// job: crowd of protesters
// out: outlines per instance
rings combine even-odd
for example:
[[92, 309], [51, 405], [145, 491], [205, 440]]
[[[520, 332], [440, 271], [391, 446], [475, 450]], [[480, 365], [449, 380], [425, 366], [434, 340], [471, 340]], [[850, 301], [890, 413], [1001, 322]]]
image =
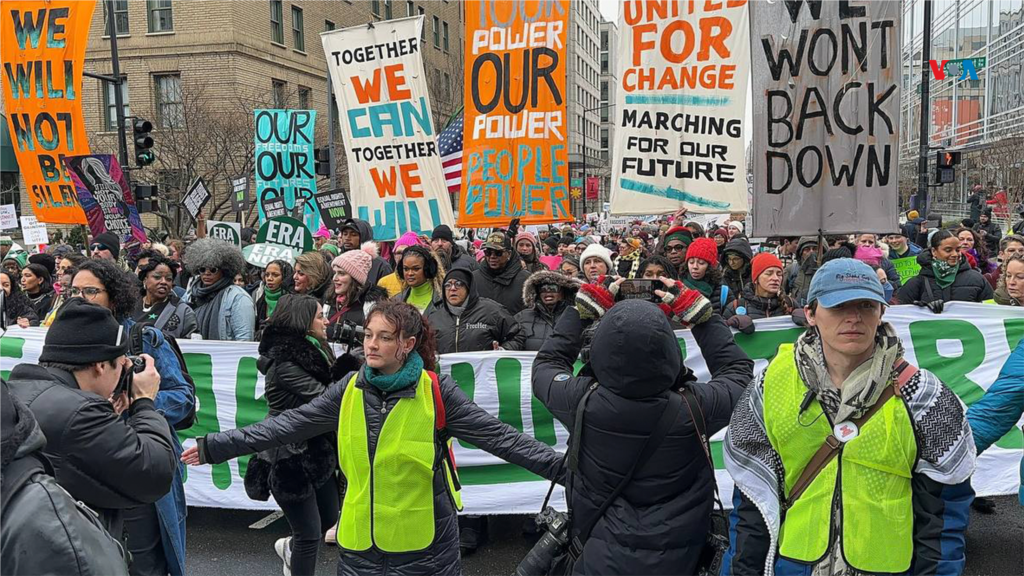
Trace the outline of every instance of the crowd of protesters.
[[[808, 497], [780, 525], [779, 513], [796, 478], [788, 465], [807, 459], [792, 444], [815, 445], [778, 421], [805, 412], [808, 395], [828, 421], [861, 418], [894, 376], [902, 345], [882, 316], [887, 305], [912, 304], [940, 315], [951, 301], [1020, 306], [1024, 303], [1024, 235], [1003, 232], [980, 207], [978, 215], [950, 225], [910, 210], [899, 230], [750, 241], [740, 219], [707, 226], [680, 213], [612, 228], [598, 222], [459, 233], [442, 224], [428, 234], [407, 233], [393, 242], [377, 242], [368, 221], [349, 219], [337, 230], [318, 229], [315, 250], [259, 268], [247, 263], [238, 246], [213, 238], [172, 239], [129, 247], [111, 233], [98, 234], [83, 250], [62, 244], [32, 255], [6, 238], [0, 241], [0, 328], [49, 326], [39, 366], [17, 366], [4, 388], [5, 444], [8, 420], [19, 423], [18, 452], [53, 461], [49, 474], [77, 501], [97, 511], [107, 537], [90, 540], [97, 556], [121, 548], [130, 574], [185, 574], [185, 502], [182, 464], [216, 463], [251, 453], [244, 484], [251, 499], [276, 499], [292, 530], [275, 545], [287, 574], [312, 574], [324, 538], [341, 546], [340, 574], [371, 574], [383, 563], [397, 574], [460, 573], [459, 558], [486, 543], [486, 518], [456, 516], [462, 505], [453, 468], [429, 467], [408, 494], [368, 492], [381, 458], [407, 466], [438, 455], [411, 448], [436, 431], [416, 426], [443, 399], [448, 434], [434, 450], [441, 455], [455, 436], [554, 481], [565, 482], [557, 453], [480, 410], [448, 376], [436, 377], [438, 354], [508, 350], [536, 351], [534, 393], [568, 429], [601, 438], [584, 443], [568, 501], [593, 531], [577, 562], [579, 573], [692, 573], [707, 531], [715, 479], [698, 451], [681, 467], [652, 463], [619, 505], [601, 506], [643, 447], [633, 440], [649, 433], [657, 414], [677, 409], [672, 390], [693, 384], [702, 422], [680, 423], [657, 450], [662, 455], [693, 451], [692, 438], [730, 426], [725, 460], [737, 483], [732, 546], [726, 558], [726, 574], [760, 573], [773, 560], [778, 573], [794, 573], [800, 563], [828, 567], [814, 574], [892, 572], [957, 573], [964, 558], [936, 541], [962, 541], [974, 457], [1014, 424], [1024, 407], [1018, 347], [996, 385], [1002, 397], [987, 397], [967, 414], [940, 380], [925, 370], [907, 378], [915, 391], [901, 441], [932, 452], [919, 461], [902, 452], [880, 453], [864, 474], [880, 473], [899, 505], [884, 510], [853, 489], [842, 496], [873, 521], [908, 523], [893, 534], [891, 554], [871, 555], [878, 538], [842, 533], [843, 546], [859, 546], [844, 557], [824, 535], [843, 522]], [[207, 436], [185, 452], [173, 430], [187, 428], [195, 410], [195, 390], [178, 349], [179, 338], [259, 343], [257, 368], [266, 378], [267, 421]], [[728, 328], [750, 335], [759, 319], [787, 317], [810, 330], [758, 376]], [[691, 328], [713, 378], [696, 386], [671, 331]], [[403, 527], [382, 535], [373, 530], [373, 497], [419, 502], [429, 512], [398, 511], [387, 520]], [[617, 303], [628, 280], [653, 281], [656, 302]], [[409, 424], [402, 432], [382, 425], [391, 411]], [[134, 372], [134, 396], [118, 392], [128, 372]], [[846, 325], [859, 326], [855, 344], [836, 331]], [[599, 381], [585, 425], [579, 411]], [[926, 502], [928, 530], [911, 521]], [[426, 406], [407, 402], [430, 390]], [[588, 366], [577, 375], [571, 369], [578, 357]], [[46, 437], [45, 448], [31, 438], [39, 429]], [[252, 229], [243, 232], [243, 244], [256, 240]]]

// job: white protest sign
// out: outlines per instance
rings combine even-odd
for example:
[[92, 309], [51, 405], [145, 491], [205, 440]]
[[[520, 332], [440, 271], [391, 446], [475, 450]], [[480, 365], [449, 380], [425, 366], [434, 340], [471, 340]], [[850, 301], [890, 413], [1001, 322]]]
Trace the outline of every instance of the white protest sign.
[[378, 241], [396, 240], [408, 231], [429, 235], [436, 225], [444, 224], [455, 229], [455, 221], [438, 152], [425, 72], [420, 52], [423, 16], [385, 21], [322, 33], [321, 37], [335, 93], [348, 166], [350, 201], [357, 218], [368, 221], [373, 228], [373, 238]]
[[206, 186], [203, 180], [199, 177], [193, 184], [186, 193], [182, 200], [182, 203], [193, 220], [196, 221], [202, 209], [210, 199], [211, 195]]
[[0, 230], [16, 228], [18, 227], [18, 220], [15, 205], [11, 204], [12, 205], [0, 205]]
[[21, 218], [22, 232], [25, 244], [30, 245], [38, 245], [49, 244], [48, 232], [45, 224], [37, 221], [34, 215], [23, 215]]
[[744, 122], [749, 61], [747, 2], [623, 2], [620, 11], [617, 65], [621, 67], [613, 112], [615, 124], [611, 173], [610, 213], [617, 215], [666, 214], [685, 206], [690, 213], [747, 211]]
[[236, 222], [212, 221], [207, 221], [207, 236], [225, 241], [235, 245], [241, 248], [241, 225]]

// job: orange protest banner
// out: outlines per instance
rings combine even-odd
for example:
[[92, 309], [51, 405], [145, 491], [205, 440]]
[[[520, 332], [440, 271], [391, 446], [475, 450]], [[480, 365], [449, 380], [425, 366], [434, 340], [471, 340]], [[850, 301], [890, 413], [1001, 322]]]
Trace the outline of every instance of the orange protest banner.
[[4, 0], [0, 6], [0, 40], [3, 69], [2, 78], [6, 115], [19, 167], [36, 219], [40, 222], [59, 224], [86, 224], [85, 214], [79, 204], [74, 184], [66, 172], [62, 157], [90, 154], [81, 107], [82, 71], [90, 24], [96, 0]]
[[570, 0], [471, 0], [466, 2], [464, 129], [462, 184], [458, 226], [475, 228], [505, 225], [516, 216], [525, 224], [540, 224], [571, 220], [568, 163], [568, 134], [566, 114], [566, 46]]

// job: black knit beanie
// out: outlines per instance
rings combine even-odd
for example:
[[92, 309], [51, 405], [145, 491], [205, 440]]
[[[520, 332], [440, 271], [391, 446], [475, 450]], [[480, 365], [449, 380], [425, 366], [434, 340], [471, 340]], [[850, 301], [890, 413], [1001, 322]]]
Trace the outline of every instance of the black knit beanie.
[[853, 254], [848, 247], [840, 246], [840, 247], [828, 250], [823, 254], [823, 263], [833, 260], [843, 258], [852, 258]]
[[117, 323], [108, 309], [79, 298], [71, 298], [60, 308], [52, 324], [46, 334], [42, 352], [39, 357], [39, 362], [55, 362], [76, 365], [85, 365], [114, 359], [126, 354], [129, 348], [127, 331]]
[[113, 233], [109, 232], [105, 232], [94, 237], [94, 242], [102, 245], [111, 252], [113, 259], [118, 260], [121, 243], [117, 236]]

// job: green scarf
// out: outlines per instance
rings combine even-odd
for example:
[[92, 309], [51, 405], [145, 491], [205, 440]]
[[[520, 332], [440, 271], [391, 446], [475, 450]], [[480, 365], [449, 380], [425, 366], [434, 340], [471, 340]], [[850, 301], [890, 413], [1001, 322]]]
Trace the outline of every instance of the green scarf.
[[695, 280], [690, 277], [688, 272], [683, 279], [683, 283], [689, 288], [699, 291], [705, 298], [711, 298], [713, 287], [710, 283], [704, 280]]
[[432, 301], [433, 297], [433, 283], [429, 280], [417, 287], [411, 287], [406, 301], [417, 308], [421, 313], [427, 308]]
[[330, 365], [331, 359], [323, 348], [321, 342], [313, 336], [307, 334], [305, 337], [306, 340], [313, 344], [315, 348], [319, 351], [328, 362]]
[[268, 289], [264, 289], [264, 296], [266, 304], [266, 317], [269, 318], [273, 313], [280, 297], [283, 293], [283, 290], [279, 288], [277, 291], [272, 291]]
[[944, 260], [932, 259], [931, 267], [938, 285], [941, 289], [945, 289], [953, 283], [959, 270], [959, 263], [951, 265]]
[[383, 392], [388, 393], [403, 389], [416, 384], [418, 382], [424, 366], [423, 360], [416, 351], [410, 353], [405, 363], [399, 371], [390, 375], [381, 374], [375, 369], [366, 364], [363, 376], [367, 382]]

